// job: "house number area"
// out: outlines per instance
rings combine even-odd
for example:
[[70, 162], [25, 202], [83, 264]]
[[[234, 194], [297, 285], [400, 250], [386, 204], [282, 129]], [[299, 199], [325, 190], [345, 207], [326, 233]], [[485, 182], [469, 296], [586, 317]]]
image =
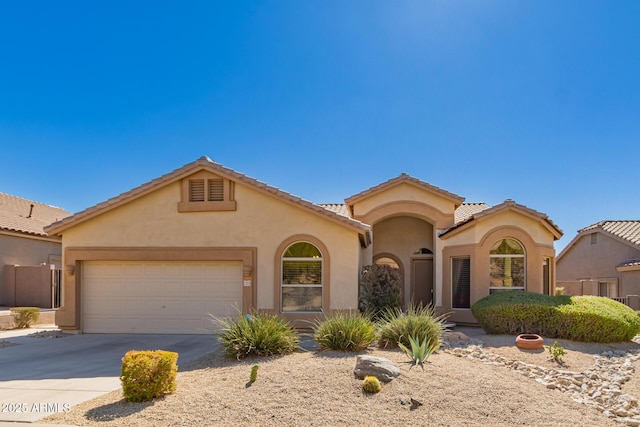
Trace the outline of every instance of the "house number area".
[[2, 402], [0, 410], [1, 413], [46, 413], [65, 412], [69, 412], [71, 408], [71, 403], [35, 403], [31, 404], [23, 403], [6, 403]]

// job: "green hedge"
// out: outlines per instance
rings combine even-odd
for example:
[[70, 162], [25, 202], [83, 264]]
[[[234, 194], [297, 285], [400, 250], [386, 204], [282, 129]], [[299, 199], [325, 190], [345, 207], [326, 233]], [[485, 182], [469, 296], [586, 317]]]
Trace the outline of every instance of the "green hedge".
[[492, 334], [506, 334], [535, 333], [551, 338], [560, 338], [588, 342], [608, 342], [629, 341], [640, 332], [640, 319], [632, 309], [609, 298], [590, 296], [551, 296], [521, 291], [505, 291], [490, 295], [472, 305], [471, 310], [476, 319], [486, 332]]

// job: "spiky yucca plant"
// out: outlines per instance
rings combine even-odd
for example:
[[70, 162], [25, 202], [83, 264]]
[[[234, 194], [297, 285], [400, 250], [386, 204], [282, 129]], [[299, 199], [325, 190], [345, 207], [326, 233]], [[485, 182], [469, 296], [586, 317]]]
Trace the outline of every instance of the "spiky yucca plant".
[[419, 339], [410, 336], [409, 339], [410, 344], [410, 348], [404, 345], [400, 342], [398, 342], [398, 346], [403, 350], [412, 361], [414, 365], [419, 365], [423, 368], [423, 363], [427, 360], [430, 355], [441, 346], [437, 343], [432, 344], [431, 340], [427, 339], [423, 340], [421, 343]]

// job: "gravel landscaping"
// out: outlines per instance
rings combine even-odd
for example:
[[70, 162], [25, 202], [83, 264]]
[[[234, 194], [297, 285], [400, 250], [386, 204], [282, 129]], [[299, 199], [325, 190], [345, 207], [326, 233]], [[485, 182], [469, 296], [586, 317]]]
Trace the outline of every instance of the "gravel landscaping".
[[[212, 353], [179, 369], [177, 393], [146, 403], [125, 403], [119, 390], [76, 406], [70, 412], [54, 414], [41, 422], [93, 426], [146, 426], [150, 425], [185, 426], [221, 425], [360, 425], [373, 424], [400, 425], [526, 425], [553, 426], [596, 425], [601, 426], [640, 425], [640, 412], [635, 416], [640, 395], [640, 381], [634, 373], [640, 368], [640, 336], [633, 342], [609, 344], [588, 344], [557, 340], [565, 349], [564, 364], [560, 366], [544, 351], [523, 351], [514, 346], [514, 336], [490, 336], [475, 328], [459, 328], [448, 337], [449, 344], [432, 356], [423, 368], [410, 366], [404, 353], [398, 350], [371, 349], [363, 353], [390, 359], [401, 369], [400, 377], [384, 385], [380, 394], [365, 395], [353, 373], [357, 354], [328, 351], [302, 351], [282, 357], [257, 358], [239, 361], [224, 358], [221, 353]], [[628, 411], [623, 416], [617, 415], [611, 408], [623, 395]], [[256, 383], [248, 384], [251, 368], [255, 363], [260, 366]], [[412, 397], [424, 405], [417, 407], [406, 404]]]

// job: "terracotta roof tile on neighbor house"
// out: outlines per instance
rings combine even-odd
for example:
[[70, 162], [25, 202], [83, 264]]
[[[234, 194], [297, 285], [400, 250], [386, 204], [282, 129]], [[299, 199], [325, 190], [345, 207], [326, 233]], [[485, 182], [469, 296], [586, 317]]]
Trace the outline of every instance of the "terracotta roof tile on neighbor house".
[[0, 230], [43, 236], [48, 235], [43, 231], [44, 227], [54, 222], [62, 219], [71, 215], [71, 213], [60, 208], [53, 206], [29, 200], [0, 192]]
[[366, 232], [370, 230], [369, 226], [361, 222], [311, 202], [238, 172], [215, 162], [205, 155], [195, 161], [110, 199], [77, 213], [70, 217], [52, 224], [46, 228], [47, 233], [57, 234], [72, 226], [106, 212], [151, 192], [161, 187], [180, 180], [200, 170], [208, 170], [248, 185], [260, 191], [272, 194], [283, 200], [326, 217], [341, 224], [355, 228], [359, 231]]
[[604, 220], [579, 230], [578, 233], [583, 234], [597, 230], [600, 230], [611, 235], [619, 238], [633, 245], [640, 246], [640, 220]]
[[640, 267], [640, 259], [634, 259], [627, 261], [620, 264], [616, 267]]

